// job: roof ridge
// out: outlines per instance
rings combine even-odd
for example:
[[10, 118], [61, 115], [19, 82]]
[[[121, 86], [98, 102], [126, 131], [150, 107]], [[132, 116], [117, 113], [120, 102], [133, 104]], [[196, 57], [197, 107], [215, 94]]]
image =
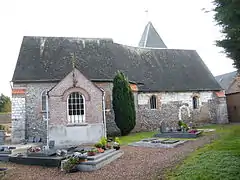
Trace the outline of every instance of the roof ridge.
[[108, 40], [113, 41], [113, 38], [102, 38], [104, 37], [100, 38], [101, 37], [97, 38], [89, 37], [84, 37], [70, 36], [23, 36], [23, 38], [62, 38], [71, 39], [86, 40]]

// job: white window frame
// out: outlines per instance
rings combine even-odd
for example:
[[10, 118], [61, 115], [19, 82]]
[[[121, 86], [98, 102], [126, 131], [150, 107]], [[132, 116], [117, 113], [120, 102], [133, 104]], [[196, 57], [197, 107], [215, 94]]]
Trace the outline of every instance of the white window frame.
[[[150, 109], [152, 110], [156, 110], [157, 108], [157, 96], [156, 95], [152, 95], [149, 100]], [[155, 104], [155, 108], [152, 108], [152, 104], [150, 103], [154, 103]], [[151, 101], [154, 96], [155, 98], [155, 102], [153, 102]], [[154, 105], [153, 104], [153, 106], [154, 106]]]
[[[72, 92], [68, 95], [67, 102], [67, 114], [68, 124], [83, 124], [85, 123], [86, 111], [86, 103], [85, 98], [83, 94], [79, 92]], [[69, 99], [71, 95], [72, 94], [74, 93], [78, 93], [80, 98], [81, 96], [83, 100], [83, 110], [84, 114], [82, 115], [69, 115]], [[81, 112], [81, 109], [78, 110]], [[80, 103], [79, 106], [81, 106]]]

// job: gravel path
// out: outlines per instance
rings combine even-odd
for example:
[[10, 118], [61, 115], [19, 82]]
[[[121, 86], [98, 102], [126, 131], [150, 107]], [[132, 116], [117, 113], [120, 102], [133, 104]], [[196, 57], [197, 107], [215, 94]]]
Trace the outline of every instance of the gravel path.
[[[11, 164], [4, 165], [11, 169], [4, 179], [13, 180], [73, 180], [77, 179], [86, 180], [112, 180], [110, 179], [119, 180], [135, 180], [162, 179], [163, 172], [166, 168], [170, 168], [174, 166], [191, 152], [202, 146], [215, 138], [215, 135], [210, 135], [197, 138], [199, 140], [189, 141], [180, 146], [176, 148], [170, 149], [158, 149], [150, 148], [132, 147], [128, 146], [122, 147], [124, 154], [121, 158], [107, 165], [101, 169], [94, 172], [81, 172], [69, 174], [65, 174], [56, 168], [47, 168], [35, 166], [31, 166]], [[3, 167], [3, 163], [0, 166]]]

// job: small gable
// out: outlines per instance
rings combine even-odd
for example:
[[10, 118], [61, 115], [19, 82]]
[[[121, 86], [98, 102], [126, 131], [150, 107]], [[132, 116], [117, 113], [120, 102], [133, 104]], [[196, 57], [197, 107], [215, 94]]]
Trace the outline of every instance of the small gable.
[[102, 90], [99, 88], [83, 75], [78, 69], [75, 69], [71, 72], [54, 87], [49, 93], [50, 96], [63, 96], [63, 98], [64, 98], [68, 91], [71, 92], [75, 90], [79, 91], [80, 92], [85, 95], [86, 99], [86, 100], [90, 100], [90, 94], [94, 92], [96, 93], [96, 92], [100, 94], [102, 93]]

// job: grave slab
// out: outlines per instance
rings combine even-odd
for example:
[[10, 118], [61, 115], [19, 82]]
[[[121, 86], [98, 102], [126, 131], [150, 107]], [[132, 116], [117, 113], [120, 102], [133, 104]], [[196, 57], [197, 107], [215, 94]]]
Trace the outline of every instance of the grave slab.
[[155, 134], [154, 137], [165, 138], [196, 138], [200, 136], [202, 132], [203, 131], [200, 131], [196, 133], [180, 132], [167, 132]]
[[174, 148], [186, 142], [184, 139], [184, 141], [180, 140], [173, 140], [175, 141], [169, 140], [160, 140], [157, 142], [153, 142], [149, 141], [149, 142], [140, 141], [128, 144], [130, 146], [140, 147], [153, 148]]
[[26, 154], [24, 155], [19, 156], [15, 155], [10, 155], [9, 160], [10, 162], [18, 164], [31, 165], [35, 165], [49, 167], [60, 167], [61, 163], [61, 161], [65, 159], [65, 157], [51, 156], [44, 156], [40, 157], [27, 156]]

